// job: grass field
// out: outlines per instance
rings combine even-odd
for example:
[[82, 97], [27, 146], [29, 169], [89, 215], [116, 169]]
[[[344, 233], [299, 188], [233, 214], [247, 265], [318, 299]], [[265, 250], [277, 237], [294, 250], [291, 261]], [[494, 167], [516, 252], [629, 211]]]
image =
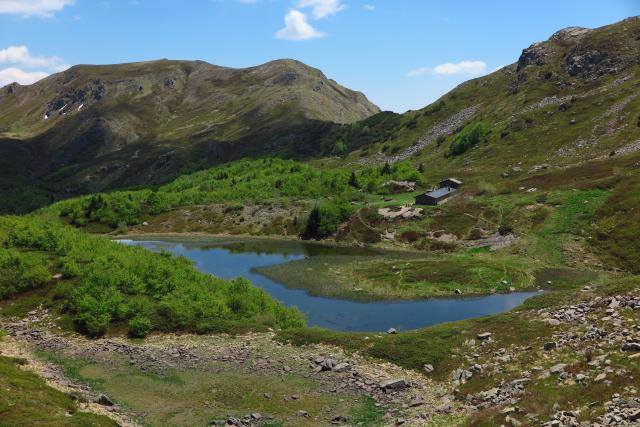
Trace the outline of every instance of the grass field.
[[21, 369], [19, 365], [24, 364], [24, 360], [0, 356], [0, 405], [0, 425], [28, 427], [39, 425], [55, 427], [72, 426], [76, 427], [103, 426], [118, 426], [115, 422], [106, 417], [78, 411], [76, 404], [69, 396], [48, 386], [43, 379], [34, 373]]

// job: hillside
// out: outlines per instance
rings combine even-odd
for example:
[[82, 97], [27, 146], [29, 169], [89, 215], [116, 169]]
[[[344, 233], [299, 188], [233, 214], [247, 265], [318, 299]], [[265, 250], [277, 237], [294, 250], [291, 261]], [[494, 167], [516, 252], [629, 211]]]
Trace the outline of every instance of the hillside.
[[[341, 120], [338, 108], [310, 104], [324, 100], [337, 107], [348, 98], [353, 113], [363, 98], [344, 89], [301, 94], [295, 107], [266, 107], [262, 101], [298, 91], [297, 79], [286, 78], [286, 91], [267, 85], [200, 83], [201, 93], [188, 84], [197, 67], [205, 67], [210, 77], [242, 72], [201, 64], [169, 62], [117, 66], [133, 75], [143, 69], [191, 69], [185, 81], [140, 80], [134, 85], [102, 76], [109, 68], [93, 67], [81, 86], [89, 88], [36, 112], [37, 99], [50, 99], [38, 87], [1, 89], [24, 93], [24, 108], [14, 105], [0, 114], [5, 140], [0, 151], [0, 207], [45, 205], [52, 197], [63, 198], [26, 216], [0, 216], [0, 384], [12, 392], [0, 398], [0, 424], [110, 425], [104, 414], [122, 425], [347, 426], [636, 426], [640, 421], [640, 122], [640, 19], [636, 17], [598, 29], [567, 28], [525, 49], [516, 63], [465, 83], [423, 109], [402, 114], [369, 111], [358, 121]], [[459, 179], [440, 204], [419, 204], [416, 198], [448, 177]], [[247, 113], [249, 99], [263, 106], [265, 115]], [[58, 82], [64, 94], [64, 72], [42, 82]], [[305, 69], [301, 64], [286, 61], [274, 65]], [[226, 108], [224, 112], [210, 110], [212, 103]], [[95, 81], [111, 81], [104, 91]]]
[[[524, 50], [517, 61], [488, 75], [465, 82], [429, 106], [394, 118], [378, 131], [383, 136], [372, 144], [362, 145], [362, 138], [356, 137], [343, 139], [349, 149], [356, 150], [345, 159], [344, 164], [379, 164], [407, 159], [425, 164], [428, 176], [434, 178], [454, 173], [465, 179], [510, 182], [547, 170], [560, 169], [589, 160], [613, 158], [640, 151], [640, 99], [637, 94], [640, 83], [640, 18], [632, 17], [618, 23], [595, 29], [569, 28], [556, 32], [546, 41], [535, 43]], [[478, 123], [486, 125], [486, 135], [465, 145], [463, 128]], [[374, 121], [377, 115], [367, 120]]]
[[165, 182], [186, 169], [193, 170], [242, 157], [269, 154], [295, 155], [297, 140], [311, 137], [306, 127], [322, 127], [329, 123], [346, 123], [366, 118], [380, 110], [360, 93], [344, 88], [315, 69], [293, 60], [281, 60], [246, 69], [225, 68], [201, 62], [159, 60], [151, 62], [99, 66], [79, 65], [28, 86], [12, 84], [0, 89], [0, 153], [10, 164], [22, 166], [17, 171], [1, 175], [9, 189], [30, 184], [59, 196], [117, 187]]

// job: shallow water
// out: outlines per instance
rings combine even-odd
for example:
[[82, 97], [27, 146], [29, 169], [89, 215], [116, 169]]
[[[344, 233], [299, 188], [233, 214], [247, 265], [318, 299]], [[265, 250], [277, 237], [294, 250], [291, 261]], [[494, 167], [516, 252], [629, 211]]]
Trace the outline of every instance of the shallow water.
[[385, 331], [392, 327], [402, 331], [437, 324], [508, 311], [521, 303], [536, 292], [521, 292], [466, 298], [440, 298], [412, 301], [395, 301], [363, 302], [314, 296], [304, 290], [288, 288], [252, 270], [253, 268], [273, 265], [315, 256], [356, 255], [360, 256], [379, 255], [378, 251], [361, 248], [340, 247], [298, 242], [273, 241], [221, 242], [212, 243], [161, 241], [135, 241], [127, 240], [122, 243], [139, 245], [154, 251], [166, 250], [177, 256], [184, 256], [192, 261], [199, 270], [227, 279], [243, 276], [288, 306], [295, 306], [306, 314], [308, 325], [343, 331]]

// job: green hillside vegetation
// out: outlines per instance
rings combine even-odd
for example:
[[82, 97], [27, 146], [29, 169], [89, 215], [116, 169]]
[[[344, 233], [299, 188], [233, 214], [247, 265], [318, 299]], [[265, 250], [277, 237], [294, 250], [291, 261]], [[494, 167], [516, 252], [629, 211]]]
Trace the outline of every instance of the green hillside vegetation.
[[467, 126], [461, 131], [455, 135], [450, 144], [449, 155], [453, 156], [462, 154], [475, 146], [481, 142], [485, 142], [490, 131], [488, 126], [481, 122], [474, 123]]
[[604, 260], [613, 265], [636, 274], [640, 274], [640, 176], [636, 173], [624, 179], [617, 185], [613, 194], [600, 208], [597, 212], [597, 220], [592, 235], [592, 244]]
[[[425, 179], [429, 181], [454, 174], [466, 182], [479, 180], [509, 185], [532, 174], [534, 168], [543, 165], [550, 170], [572, 166], [593, 159], [612, 159], [634, 152], [633, 143], [640, 139], [640, 129], [637, 125], [640, 103], [637, 93], [640, 73], [636, 59], [640, 53], [638, 16], [597, 29], [559, 31], [547, 40], [526, 48], [516, 63], [504, 67], [488, 75], [467, 81], [425, 108], [407, 112], [393, 120], [382, 121], [377, 133], [386, 135], [385, 141], [374, 141], [348, 154], [344, 159], [333, 159], [328, 162], [333, 168], [359, 161], [375, 164], [398, 158], [425, 165]], [[587, 63], [588, 53], [596, 51], [604, 53], [595, 63]], [[351, 140], [343, 136], [341, 140], [349, 147], [357, 147], [359, 136]], [[379, 114], [366, 120], [375, 121]], [[581, 67], [571, 67], [575, 62]], [[418, 142], [419, 148], [412, 148]]]
[[230, 331], [238, 328], [281, 327], [302, 326], [305, 318], [297, 310], [286, 308], [274, 300], [265, 292], [256, 288], [245, 279], [223, 280], [198, 271], [184, 258], [173, 259], [168, 253], [155, 254], [138, 247], [129, 247], [98, 237], [92, 237], [71, 227], [31, 217], [1, 217], [0, 222], [0, 273], [0, 296], [5, 298], [30, 288], [46, 286], [54, 272], [62, 273], [63, 279], [54, 283], [52, 297], [70, 317], [78, 330], [91, 336], [101, 336], [114, 324], [126, 325], [130, 336], [141, 337], [154, 330], [167, 331], [195, 331], [201, 333], [215, 331]]
[[306, 201], [317, 206], [316, 214], [320, 214], [321, 232], [306, 233], [310, 237], [325, 237], [334, 232], [339, 222], [347, 218], [354, 208], [347, 202], [365, 200], [365, 191], [383, 194], [388, 191], [382, 184], [389, 180], [411, 180], [421, 183], [421, 174], [409, 163], [400, 163], [385, 167], [366, 166], [355, 173], [356, 181], [352, 182], [351, 173], [345, 170], [324, 170], [292, 160], [266, 159], [238, 161], [181, 177], [170, 183], [155, 190], [122, 191], [98, 194], [62, 201], [44, 209], [44, 213], [65, 218], [73, 225], [101, 224], [111, 229], [123, 228], [141, 223], [145, 218], [180, 207], [219, 203], [227, 203], [227, 210], [241, 209], [244, 204], [271, 202], [290, 204], [297, 201]]

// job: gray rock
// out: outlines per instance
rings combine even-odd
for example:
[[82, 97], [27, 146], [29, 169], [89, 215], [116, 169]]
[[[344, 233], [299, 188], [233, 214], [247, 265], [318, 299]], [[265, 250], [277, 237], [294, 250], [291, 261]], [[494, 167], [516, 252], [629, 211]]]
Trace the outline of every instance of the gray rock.
[[321, 366], [323, 371], [329, 371], [333, 369], [336, 365], [335, 361], [331, 359], [326, 359], [321, 363], [320, 367]]
[[309, 413], [308, 412], [303, 410], [299, 410], [297, 413], [298, 416], [301, 417], [308, 417], [309, 415]]
[[485, 340], [489, 339], [492, 335], [492, 333], [488, 332], [484, 332], [479, 334], [478, 333], [477, 338], [480, 340]]
[[101, 394], [95, 401], [97, 404], [105, 406], [111, 406], [115, 405], [113, 403], [106, 395], [102, 394]]
[[398, 331], [394, 328], [389, 328], [387, 332], [389, 334], [396, 334], [397, 332]]
[[428, 373], [430, 373], [434, 372], [434, 368], [433, 365], [429, 364], [424, 364], [423, 367], [424, 371]]
[[380, 389], [381, 389], [386, 392], [386, 391], [395, 390], [401, 390], [407, 388], [408, 385], [404, 379], [393, 379], [384, 382], [380, 384]]
[[351, 364], [347, 363], [343, 362], [344, 363], [340, 363], [334, 366], [332, 370], [336, 372], [341, 372], [349, 370], [351, 366], [349, 365]]
[[554, 365], [550, 368], [550, 372], [553, 374], [559, 374], [563, 372], [567, 365], [563, 363], [562, 363]]
[[238, 427], [243, 427], [244, 425], [244, 424], [240, 419], [233, 417], [229, 417], [226, 422], [227, 425], [230, 425]]
[[424, 400], [420, 398], [414, 398], [416, 399], [412, 399], [408, 404], [409, 407], [416, 407], [420, 406], [424, 404]]
[[638, 342], [628, 341], [623, 344], [621, 348], [622, 351], [636, 352], [640, 351], [640, 342]]

